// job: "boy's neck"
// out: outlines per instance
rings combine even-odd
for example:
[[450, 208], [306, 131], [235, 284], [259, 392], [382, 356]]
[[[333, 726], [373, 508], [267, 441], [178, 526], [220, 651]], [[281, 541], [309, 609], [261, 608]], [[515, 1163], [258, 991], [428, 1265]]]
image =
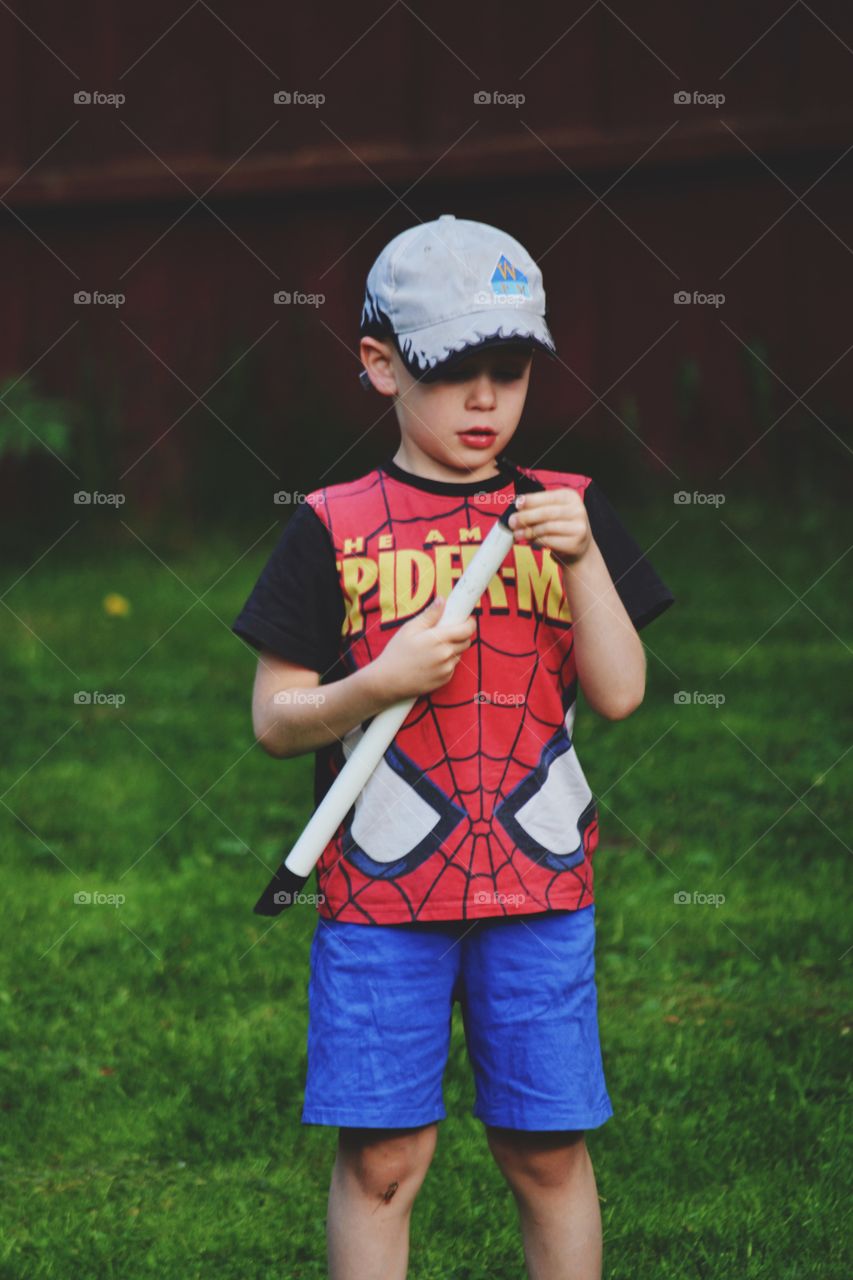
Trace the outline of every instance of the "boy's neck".
[[440, 481], [465, 483], [482, 481], [494, 478], [500, 471], [493, 458], [474, 470], [464, 467], [455, 468], [447, 466], [419, 450], [415, 452], [408, 452], [403, 441], [393, 457], [393, 462], [403, 470], [422, 478]]

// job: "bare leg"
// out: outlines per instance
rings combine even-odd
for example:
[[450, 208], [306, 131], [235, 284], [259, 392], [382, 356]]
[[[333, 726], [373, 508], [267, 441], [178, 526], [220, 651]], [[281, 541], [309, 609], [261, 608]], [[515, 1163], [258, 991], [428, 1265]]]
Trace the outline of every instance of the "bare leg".
[[489, 1147], [513, 1192], [519, 1211], [527, 1270], [530, 1280], [601, 1280], [602, 1254], [602, 1234], [600, 1210], [594, 1172], [582, 1132], [533, 1132], [487, 1127]]
[[413, 1203], [426, 1175], [437, 1141], [437, 1123], [414, 1129], [340, 1129], [338, 1149], [329, 1192], [327, 1227], [329, 1280], [405, 1280], [408, 1262], [410, 1217]]

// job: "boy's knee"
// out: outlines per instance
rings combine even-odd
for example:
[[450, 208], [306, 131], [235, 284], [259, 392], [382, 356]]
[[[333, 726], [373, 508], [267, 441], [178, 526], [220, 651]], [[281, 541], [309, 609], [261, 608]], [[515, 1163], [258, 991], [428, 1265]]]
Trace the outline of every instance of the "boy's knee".
[[437, 1124], [433, 1124], [416, 1129], [396, 1130], [340, 1129], [338, 1158], [348, 1176], [356, 1182], [363, 1193], [379, 1203], [407, 1202], [414, 1196], [424, 1179], [436, 1147], [437, 1139]]
[[486, 1132], [489, 1147], [499, 1167], [512, 1188], [522, 1192], [528, 1189], [548, 1190], [564, 1187], [572, 1178], [578, 1167], [589, 1159], [583, 1131], [562, 1131], [550, 1133], [535, 1133], [489, 1127]]

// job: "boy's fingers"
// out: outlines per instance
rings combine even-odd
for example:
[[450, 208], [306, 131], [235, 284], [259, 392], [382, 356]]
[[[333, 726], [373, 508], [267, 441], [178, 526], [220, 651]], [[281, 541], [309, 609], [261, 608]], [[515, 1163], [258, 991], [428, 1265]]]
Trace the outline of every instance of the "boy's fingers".
[[518, 512], [514, 513], [510, 520], [510, 528], [514, 530], [519, 529], [528, 529], [540, 526], [547, 521], [568, 522], [577, 521], [580, 516], [580, 509], [567, 510], [565, 506], [558, 504], [552, 504], [538, 508], [534, 511], [529, 511], [525, 508]]
[[529, 537], [540, 537], [544, 535], [548, 535], [561, 534], [566, 536], [570, 535], [572, 531], [571, 526], [565, 522], [555, 521], [545, 521], [528, 526], [525, 526], [523, 530]]
[[527, 530], [543, 528], [547, 525], [554, 529], [562, 529], [566, 531], [584, 528], [584, 522], [578, 519], [577, 515], [560, 510], [551, 510], [538, 513], [524, 521], [520, 521], [512, 526], [513, 530], [522, 529]]
[[512, 520], [513, 526], [525, 525], [531, 522], [539, 522], [546, 519], [570, 519], [575, 518], [577, 513], [573, 511], [567, 511], [563, 505], [553, 503], [546, 506], [540, 507], [533, 511], [528, 511], [526, 507], [513, 515]]
[[445, 638], [453, 642], [469, 639], [473, 637], [475, 630], [470, 627], [467, 622], [455, 624], [448, 624], [442, 628]]
[[434, 627], [439, 624], [445, 605], [445, 600], [438, 595], [423, 611], [419, 616], [423, 621], [424, 627]]

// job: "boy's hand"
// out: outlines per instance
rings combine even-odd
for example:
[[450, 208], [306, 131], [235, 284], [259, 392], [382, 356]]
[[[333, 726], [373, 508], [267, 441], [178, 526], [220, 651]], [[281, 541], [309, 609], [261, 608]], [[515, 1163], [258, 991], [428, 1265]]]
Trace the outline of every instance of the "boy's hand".
[[509, 521], [516, 542], [528, 540], [550, 550], [557, 561], [564, 566], [576, 563], [585, 553], [593, 540], [584, 501], [577, 489], [563, 489], [538, 491], [521, 495], [515, 500], [519, 510], [512, 514]]
[[433, 691], [449, 681], [463, 652], [470, 647], [476, 632], [476, 622], [473, 616], [461, 623], [438, 625], [446, 600], [437, 596], [429, 607], [401, 627], [372, 664], [378, 685], [384, 696], [393, 695], [394, 702]]

